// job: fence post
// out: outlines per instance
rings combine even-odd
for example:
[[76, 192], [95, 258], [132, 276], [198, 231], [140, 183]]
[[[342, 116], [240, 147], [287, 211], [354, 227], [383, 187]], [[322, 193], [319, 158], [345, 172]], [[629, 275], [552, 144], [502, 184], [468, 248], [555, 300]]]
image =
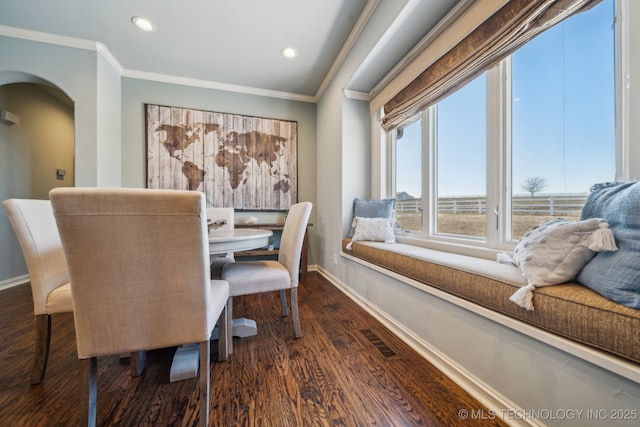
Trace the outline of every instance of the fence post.
[[550, 216], [553, 216], [554, 214], [554, 199], [553, 197], [549, 197], [549, 206]]

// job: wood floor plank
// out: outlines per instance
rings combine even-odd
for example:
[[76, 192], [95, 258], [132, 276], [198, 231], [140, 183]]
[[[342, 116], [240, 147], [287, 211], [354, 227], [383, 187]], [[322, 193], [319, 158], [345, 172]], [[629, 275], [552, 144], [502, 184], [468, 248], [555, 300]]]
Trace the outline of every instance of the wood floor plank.
[[[234, 298], [234, 317], [248, 317], [257, 320], [258, 336], [234, 339], [234, 351], [226, 362], [211, 361], [210, 426], [453, 426], [466, 425], [495, 426], [506, 425], [499, 420], [461, 420], [457, 416], [459, 410], [478, 411], [483, 409], [479, 403], [317, 273], [308, 273], [301, 282], [299, 293], [303, 337], [295, 340], [291, 318], [281, 316], [278, 292]], [[53, 315], [50, 359], [44, 382], [36, 387], [29, 384], [35, 341], [33, 307], [28, 284], [0, 291], [0, 419], [3, 426], [63, 426], [79, 424], [80, 381], [72, 314]], [[197, 378], [169, 384], [169, 369], [175, 348], [147, 351], [147, 366], [141, 377], [132, 377], [128, 360], [114, 356], [98, 358], [98, 426], [194, 426], [199, 416]], [[211, 351], [216, 355], [217, 343], [213, 341]]]

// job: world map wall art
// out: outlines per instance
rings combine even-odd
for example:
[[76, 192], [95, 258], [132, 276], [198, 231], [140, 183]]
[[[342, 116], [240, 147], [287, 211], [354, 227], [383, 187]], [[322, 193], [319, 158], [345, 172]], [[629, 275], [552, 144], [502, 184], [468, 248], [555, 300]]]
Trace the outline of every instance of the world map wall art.
[[155, 189], [172, 189], [195, 190], [205, 193], [208, 207], [232, 207], [237, 210], [264, 211], [284, 211], [297, 201], [297, 122], [183, 108], [145, 104], [146, 116], [147, 187]]

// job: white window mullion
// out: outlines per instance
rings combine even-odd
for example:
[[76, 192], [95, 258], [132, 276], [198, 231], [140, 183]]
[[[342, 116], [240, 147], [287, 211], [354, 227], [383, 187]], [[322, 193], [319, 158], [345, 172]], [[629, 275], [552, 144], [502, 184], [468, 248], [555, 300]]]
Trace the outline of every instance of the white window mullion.
[[395, 132], [388, 132], [382, 129], [380, 125], [382, 112], [380, 111], [371, 115], [371, 150], [372, 154], [371, 173], [371, 196], [374, 198], [387, 198], [394, 197], [395, 191], [395, 159], [393, 147], [393, 141], [391, 135]]
[[487, 105], [486, 168], [487, 173], [486, 182], [486, 239], [488, 247], [496, 247], [499, 240], [501, 226], [504, 219], [504, 214], [500, 194], [500, 184], [503, 167], [500, 158], [502, 143], [502, 105], [501, 98], [502, 89], [500, 69], [502, 65], [498, 65], [487, 71], [487, 92], [486, 101]]
[[428, 236], [433, 236], [437, 230], [438, 207], [437, 192], [437, 105], [434, 105], [422, 112], [423, 132], [423, 187], [424, 191], [423, 202], [423, 228]]
[[512, 214], [512, 149], [512, 99], [513, 99], [511, 79], [512, 64], [511, 57], [508, 57], [499, 64], [501, 88], [501, 112], [500, 110], [502, 140], [500, 146], [501, 151], [500, 156], [501, 171], [500, 180], [500, 196], [501, 216], [502, 220], [500, 224], [501, 231], [499, 245], [505, 247], [513, 243], [512, 232], [512, 223], [513, 219]]
[[616, 180], [629, 180], [632, 175], [631, 168], [631, 161], [629, 140], [631, 119], [629, 119], [631, 90], [630, 92], [631, 72], [630, 61], [632, 60], [630, 44], [630, 22], [631, 11], [630, 4], [631, 0], [616, 0], [616, 6], [615, 22], [616, 30], [616, 52], [615, 56], [616, 66], [616, 160]]

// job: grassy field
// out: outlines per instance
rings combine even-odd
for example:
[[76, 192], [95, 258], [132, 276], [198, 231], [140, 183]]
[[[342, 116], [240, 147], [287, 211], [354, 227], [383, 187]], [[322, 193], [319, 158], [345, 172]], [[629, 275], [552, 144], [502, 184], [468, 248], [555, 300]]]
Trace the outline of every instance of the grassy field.
[[[486, 221], [485, 215], [473, 214], [440, 214], [438, 220], [438, 231], [442, 234], [450, 234], [466, 236], [485, 237]], [[523, 236], [528, 230], [546, 220], [557, 218], [559, 216], [532, 215], [525, 215], [517, 214], [513, 216], [513, 239], [516, 240]], [[407, 230], [419, 230], [421, 227], [421, 214], [416, 213], [414, 214], [404, 214], [398, 215], [397, 220], [402, 227]], [[562, 218], [573, 220], [579, 219], [579, 215], [563, 215]]]

